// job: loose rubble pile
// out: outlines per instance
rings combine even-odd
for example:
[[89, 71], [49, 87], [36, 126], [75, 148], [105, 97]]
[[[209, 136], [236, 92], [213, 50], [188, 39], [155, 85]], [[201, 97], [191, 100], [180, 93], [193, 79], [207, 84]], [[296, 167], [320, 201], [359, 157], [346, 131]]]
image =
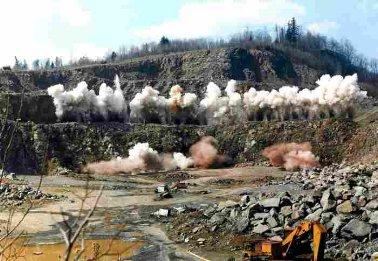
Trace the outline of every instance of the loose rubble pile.
[[165, 184], [163, 185], [158, 186], [155, 190], [156, 196], [155, 200], [159, 200], [167, 198], [172, 198], [174, 194], [177, 194], [181, 189], [185, 189], [187, 188], [187, 184], [179, 182], [175, 182], [170, 185]]
[[357, 260], [366, 259], [374, 253], [378, 251], [378, 165], [342, 166], [334, 165], [326, 167], [321, 170], [310, 170], [294, 173], [285, 179], [302, 184], [304, 190], [309, 190], [309, 194], [301, 200], [307, 203], [308, 199], [315, 199], [312, 213], [308, 213], [307, 219], [311, 218], [321, 221], [329, 231], [329, 238], [327, 242], [327, 251], [334, 256], [347, 256]]
[[[297, 183], [302, 186], [303, 191], [282, 192], [268, 198], [261, 194], [256, 196], [248, 195], [243, 195], [240, 202], [229, 200], [210, 206], [203, 206], [196, 210], [201, 214], [196, 216], [196, 220], [187, 221], [193, 229], [188, 233], [179, 235], [185, 243], [196, 239], [195, 234], [200, 230], [206, 230], [210, 233], [221, 231], [231, 232], [235, 234], [246, 234], [266, 238], [279, 236], [283, 238], [285, 228], [295, 227], [302, 220], [320, 221], [328, 230], [326, 249], [326, 254], [333, 258], [346, 257], [356, 260], [368, 260], [378, 249], [378, 165], [352, 167], [332, 166], [317, 170], [310, 170], [294, 173], [286, 177], [285, 183]], [[164, 216], [180, 212], [173, 209], [164, 212]], [[202, 245], [206, 239], [201, 238]], [[158, 212], [154, 215], [163, 214]]]
[[39, 190], [26, 185], [17, 185], [6, 183], [2, 183], [4, 184], [0, 184], [0, 206], [9, 206], [7, 207], [15, 206], [19, 206], [29, 200], [56, 200], [60, 198], [60, 196], [50, 194], [46, 194]]

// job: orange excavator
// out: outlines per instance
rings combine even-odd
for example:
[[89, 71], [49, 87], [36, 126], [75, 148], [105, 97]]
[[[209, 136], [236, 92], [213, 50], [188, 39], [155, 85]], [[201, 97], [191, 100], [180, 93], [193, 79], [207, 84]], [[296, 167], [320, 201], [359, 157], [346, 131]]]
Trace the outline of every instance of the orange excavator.
[[258, 241], [252, 244], [251, 250], [245, 251], [243, 258], [243, 261], [258, 260], [308, 260], [318, 261], [323, 260], [324, 254], [326, 235], [327, 233], [325, 228], [321, 223], [312, 221], [303, 221], [298, 226], [291, 230], [286, 231], [286, 236], [282, 241], [266, 240], [262, 241]]

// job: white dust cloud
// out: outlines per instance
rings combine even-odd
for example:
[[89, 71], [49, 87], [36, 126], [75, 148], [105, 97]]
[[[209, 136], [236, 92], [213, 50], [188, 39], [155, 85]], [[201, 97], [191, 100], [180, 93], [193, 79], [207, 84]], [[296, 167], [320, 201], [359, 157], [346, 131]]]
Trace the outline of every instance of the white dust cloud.
[[134, 122], [143, 122], [166, 123], [166, 118], [167, 110], [166, 112], [167, 103], [167, 99], [164, 97], [159, 95], [159, 91], [155, 90], [151, 86], [147, 86], [139, 93], [137, 93], [135, 97], [131, 100], [130, 105], [130, 120]]
[[230, 80], [224, 90], [224, 94], [219, 86], [212, 82], [207, 85], [205, 94], [203, 99], [199, 101], [197, 95], [193, 93], [185, 93], [181, 86], [175, 85], [171, 87], [168, 99], [160, 95], [159, 91], [150, 86], [145, 87], [130, 101], [130, 116], [127, 110], [127, 103], [120, 86], [118, 76], [115, 77], [115, 89], [111, 88], [104, 83], [100, 87], [98, 96], [93, 90], [89, 90], [86, 82], [81, 82], [72, 91], [66, 91], [63, 85], [56, 85], [48, 88], [48, 94], [53, 97], [57, 116], [59, 120], [89, 121], [129, 121], [133, 123], [148, 123], [175, 124], [196, 123], [212, 125], [227, 123], [268, 120], [309, 120], [333, 117], [353, 117], [353, 113], [358, 103], [368, 95], [360, 89], [357, 82], [357, 74], [346, 76], [347, 77], [324, 75], [316, 82], [317, 86], [315, 89], [300, 89], [295, 86], [286, 86], [268, 91], [251, 88], [243, 94], [238, 93], [236, 80]]
[[118, 76], [116, 76], [114, 81], [115, 83], [115, 89], [113, 89], [104, 83], [100, 86], [99, 95], [95, 94], [94, 90], [89, 90], [86, 82], [81, 82], [72, 90], [66, 91], [62, 84], [52, 86], [47, 89], [49, 95], [53, 97], [53, 101], [56, 109], [55, 114], [59, 120], [72, 120], [81, 122], [85, 122], [100, 119], [105, 121], [110, 120], [126, 120], [128, 116], [127, 111], [127, 105], [120, 85]]
[[249, 120], [268, 120], [275, 119], [280, 120], [305, 119], [313, 119], [326, 118], [332, 116], [345, 116], [352, 117], [353, 111], [356, 104], [366, 97], [366, 92], [360, 90], [357, 81], [357, 74], [344, 77], [337, 75], [332, 77], [329, 75], [324, 75], [315, 83], [319, 86], [312, 90], [306, 89], [301, 90], [297, 87], [282, 86], [279, 90], [265, 91], [258, 91], [252, 88], [244, 94], [243, 101]]

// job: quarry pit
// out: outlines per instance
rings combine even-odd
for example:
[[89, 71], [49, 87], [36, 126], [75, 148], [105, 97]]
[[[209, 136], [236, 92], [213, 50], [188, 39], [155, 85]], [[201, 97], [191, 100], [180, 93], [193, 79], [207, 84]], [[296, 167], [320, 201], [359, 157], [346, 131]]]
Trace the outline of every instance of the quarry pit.
[[[7, 151], [6, 164], [4, 164], [5, 184], [0, 184], [1, 224], [6, 224], [10, 208], [17, 206], [14, 216], [15, 221], [22, 219], [28, 200], [36, 203], [16, 230], [27, 234], [14, 244], [23, 249], [22, 255], [28, 260], [50, 260], [61, 255], [64, 248], [59, 226], [64, 220], [72, 223], [82, 207], [78, 196], [90, 190], [84, 209], [88, 210], [95, 204], [97, 195], [103, 191], [95, 210], [84, 230], [83, 242], [88, 243], [84, 257], [93, 261], [94, 253], [103, 252], [111, 245], [103, 260], [222, 260], [241, 260], [242, 253], [253, 240], [281, 236], [285, 227], [295, 226], [300, 220], [316, 220], [325, 225], [329, 233], [325, 255], [332, 259], [368, 260], [377, 252], [378, 184], [378, 112], [375, 100], [355, 111], [355, 117], [331, 117], [311, 119], [275, 119], [256, 121], [232, 122], [228, 124], [175, 124], [142, 122], [61, 120], [57, 118], [53, 98], [44, 91], [51, 85], [65, 83], [70, 91], [81, 80], [86, 80], [96, 92], [102, 82], [110, 84], [116, 72], [121, 75], [120, 87], [128, 102], [149, 83], [166, 96], [172, 84], [185, 85], [186, 89], [199, 96], [204, 94], [206, 80], [211, 79], [223, 86], [231, 78], [237, 79], [242, 92], [252, 86], [264, 91], [286, 83], [297, 84], [302, 88], [315, 89], [314, 82], [323, 73], [293, 61], [279, 52], [241, 49], [222, 49], [153, 57], [147, 60], [137, 59], [124, 64], [112, 65], [97, 65], [58, 71], [5, 72], [1, 73], [0, 115], [8, 118], [1, 121], [0, 128], [4, 134], [2, 142], [6, 144], [12, 136], [11, 147], [2, 146], [0, 155]], [[219, 153], [229, 157], [224, 165], [209, 169], [189, 168], [184, 170], [150, 171], [139, 173], [118, 173], [114, 175], [99, 175], [85, 172], [85, 166], [90, 163], [127, 156], [129, 150], [139, 143], [146, 143], [160, 153], [189, 152], [192, 145], [205, 136], [211, 136], [217, 140], [216, 146]], [[272, 144], [309, 142], [321, 168], [291, 172], [271, 166], [261, 152]], [[253, 70], [256, 79], [250, 79], [241, 73], [246, 69]]]

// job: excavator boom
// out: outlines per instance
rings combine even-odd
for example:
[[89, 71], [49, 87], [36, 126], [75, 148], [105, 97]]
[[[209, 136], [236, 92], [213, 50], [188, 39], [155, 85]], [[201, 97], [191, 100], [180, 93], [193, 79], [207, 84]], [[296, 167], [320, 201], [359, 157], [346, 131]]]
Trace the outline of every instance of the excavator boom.
[[[323, 260], [326, 236], [327, 232], [323, 225], [319, 222], [309, 221], [303, 221], [296, 227], [280, 242], [266, 240], [255, 245], [255, 249], [251, 251], [246, 251], [243, 260], [254, 260], [259, 257], [268, 257], [271, 259], [291, 259], [296, 257], [296, 255], [301, 254], [305, 250], [312, 249], [311, 258], [311, 260], [316, 261]], [[304, 243], [305, 239], [310, 239], [312, 242], [312, 248], [310, 242]]]
[[319, 223], [317, 223], [313, 225], [313, 260], [317, 261], [323, 259], [324, 255], [325, 244], [327, 231], [323, 225]]

